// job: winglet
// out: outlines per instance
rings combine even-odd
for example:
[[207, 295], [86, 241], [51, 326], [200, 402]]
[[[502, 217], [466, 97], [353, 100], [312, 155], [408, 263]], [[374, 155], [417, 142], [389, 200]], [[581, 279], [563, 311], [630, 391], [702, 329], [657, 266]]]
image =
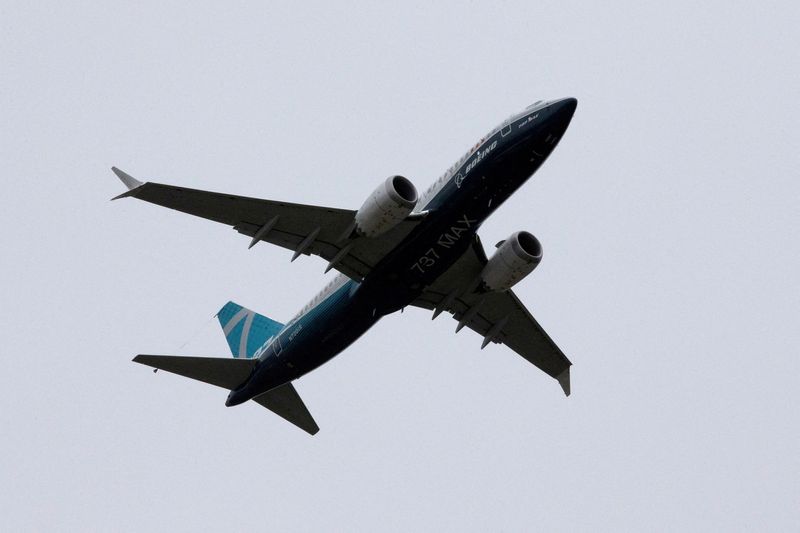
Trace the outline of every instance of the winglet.
[[569, 396], [571, 391], [570, 388], [570, 367], [566, 367], [568, 368], [556, 377], [566, 396]]
[[121, 170], [116, 167], [112, 167], [112, 170], [117, 176], [125, 185], [128, 189], [128, 191], [111, 199], [114, 200], [132, 195], [134, 190], [145, 184], [134, 178], [128, 174]]

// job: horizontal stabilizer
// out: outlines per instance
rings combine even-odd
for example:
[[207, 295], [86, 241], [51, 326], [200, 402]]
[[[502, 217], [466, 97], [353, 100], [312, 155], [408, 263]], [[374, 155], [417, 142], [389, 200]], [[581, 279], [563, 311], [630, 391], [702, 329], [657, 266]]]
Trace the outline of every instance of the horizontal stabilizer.
[[132, 361], [230, 390], [236, 388], [247, 380], [257, 364], [257, 360], [251, 359], [242, 359], [195, 357], [163, 355], [137, 355]]
[[557, 376], [557, 379], [564, 392], [566, 396], [569, 396], [571, 391], [570, 378], [570, 367], [567, 367], [567, 369]]
[[[241, 359], [141, 354], [136, 356], [132, 361], [231, 390], [235, 389], [247, 380], [258, 363], [258, 359]], [[276, 414], [312, 435], [318, 432], [319, 428], [300, 397], [291, 383], [287, 383], [252, 399], [257, 403], [267, 408]]]
[[311, 415], [297, 392], [291, 383], [287, 383], [258, 396], [252, 399], [257, 403], [267, 408], [276, 414], [312, 435], [316, 434], [319, 430], [318, 426]]

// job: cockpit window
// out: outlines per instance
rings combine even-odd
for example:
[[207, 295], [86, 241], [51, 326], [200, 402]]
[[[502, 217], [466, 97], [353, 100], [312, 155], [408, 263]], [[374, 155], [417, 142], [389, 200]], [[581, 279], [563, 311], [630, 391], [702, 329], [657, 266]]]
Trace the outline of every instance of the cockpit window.
[[539, 100], [535, 102], [527, 107], [526, 109], [530, 109], [535, 107], [542, 103], [543, 101], [541, 100]]

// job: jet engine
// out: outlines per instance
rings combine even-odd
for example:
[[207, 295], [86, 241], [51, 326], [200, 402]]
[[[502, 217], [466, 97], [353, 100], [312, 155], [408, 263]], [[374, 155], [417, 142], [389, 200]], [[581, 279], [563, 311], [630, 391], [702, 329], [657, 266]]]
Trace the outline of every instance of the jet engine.
[[355, 230], [360, 236], [373, 237], [385, 233], [406, 218], [414, 208], [418, 200], [418, 193], [413, 184], [405, 177], [397, 175], [390, 177], [381, 184], [375, 190], [367, 199], [355, 215]]
[[507, 239], [499, 244], [497, 249], [483, 269], [481, 276], [482, 281], [489, 291], [503, 291], [510, 288], [534, 270], [541, 260], [542, 256], [542, 247], [539, 241], [530, 233], [525, 231], [520, 231], [513, 234]]

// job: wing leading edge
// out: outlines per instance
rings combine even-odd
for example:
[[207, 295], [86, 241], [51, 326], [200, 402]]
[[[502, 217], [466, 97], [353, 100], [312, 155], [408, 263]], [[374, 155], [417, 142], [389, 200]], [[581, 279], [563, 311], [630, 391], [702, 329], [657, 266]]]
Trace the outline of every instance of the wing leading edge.
[[477, 236], [473, 244], [456, 263], [420, 295], [413, 305], [434, 311], [434, 318], [444, 311], [449, 311], [458, 322], [456, 333], [465, 326], [484, 336], [482, 348], [490, 342], [502, 343], [558, 381], [566, 396], [570, 394], [570, 362], [512, 291], [480, 293], [476, 291], [481, 271], [488, 260]]
[[199, 190], [150, 182], [141, 182], [115, 167], [111, 168], [129, 190], [113, 199], [132, 197], [230, 226], [240, 233], [251, 237], [250, 247], [262, 240], [293, 251], [292, 261], [302, 254], [320, 256], [328, 261], [328, 269], [334, 268], [351, 278], [359, 281], [363, 279], [382, 258], [407, 236], [418, 223], [418, 219], [409, 218], [378, 238], [357, 237], [353, 234], [355, 210], [348, 210], [260, 199]]

